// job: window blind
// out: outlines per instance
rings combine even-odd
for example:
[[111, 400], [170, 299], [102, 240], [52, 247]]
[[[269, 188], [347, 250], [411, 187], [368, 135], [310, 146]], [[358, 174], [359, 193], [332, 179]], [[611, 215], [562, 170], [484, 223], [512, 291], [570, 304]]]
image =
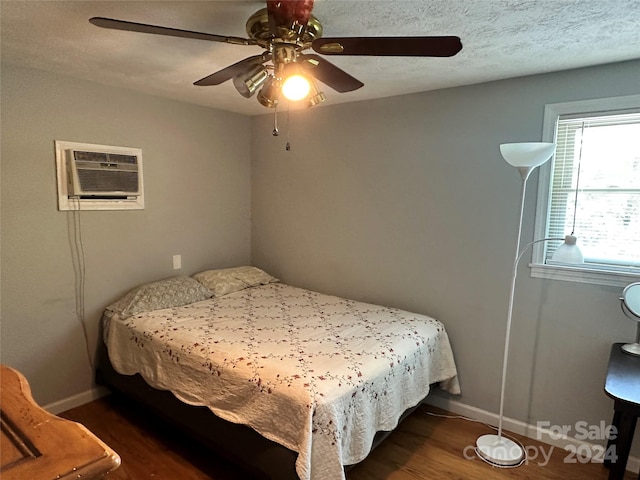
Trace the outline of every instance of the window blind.
[[[635, 270], [640, 267], [640, 110], [612, 114], [562, 115], [558, 118], [555, 141], [557, 146], [552, 170], [550, 202], [548, 213], [547, 237], [561, 237], [573, 233], [578, 237], [578, 245], [584, 254], [586, 263], [595, 268]], [[544, 259], [548, 264], [552, 254], [561, 242], [548, 242]]]

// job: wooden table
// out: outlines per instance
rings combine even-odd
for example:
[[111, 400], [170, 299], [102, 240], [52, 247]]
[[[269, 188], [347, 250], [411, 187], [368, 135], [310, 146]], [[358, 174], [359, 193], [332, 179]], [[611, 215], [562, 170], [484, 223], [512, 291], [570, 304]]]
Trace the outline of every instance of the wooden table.
[[0, 450], [0, 475], [3, 480], [67, 480], [76, 479], [91, 480], [103, 478], [106, 473], [120, 466], [120, 457], [82, 425], [50, 414], [36, 404], [32, 397], [28, 382], [19, 372], [2, 364], [0, 371], [0, 417], [1, 421]]
[[612, 346], [605, 386], [605, 391], [608, 396], [614, 399], [614, 415], [612, 425], [617, 428], [617, 435], [615, 439], [610, 439], [607, 451], [614, 452], [617, 457], [616, 461], [605, 460], [605, 465], [610, 467], [609, 480], [622, 480], [624, 475], [638, 417], [640, 417], [640, 357], [627, 354], [621, 350], [622, 343], [616, 343]]

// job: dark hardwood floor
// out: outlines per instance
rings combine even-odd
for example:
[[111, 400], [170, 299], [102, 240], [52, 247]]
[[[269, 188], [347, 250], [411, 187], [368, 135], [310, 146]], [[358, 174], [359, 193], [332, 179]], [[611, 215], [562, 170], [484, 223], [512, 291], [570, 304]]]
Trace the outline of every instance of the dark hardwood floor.
[[[609, 472], [599, 463], [585, 463], [562, 449], [519, 437], [531, 455], [538, 453], [538, 458], [533, 458], [520, 467], [507, 469], [493, 467], [474, 457], [471, 447], [479, 435], [492, 432], [484, 425], [457, 418], [444, 418], [433, 414], [448, 413], [424, 405], [406, 419], [394, 433], [363, 462], [348, 472], [348, 480], [401, 480], [446, 479], [475, 480], [500, 479], [541, 480], [606, 480]], [[108, 480], [246, 480], [251, 477], [237, 466], [230, 464], [170, 427], [157, 418], [117, 396], [112, 395], [65, 412], [61, 416], [83, 424], [121, 455], [122, 466], [107, 476]], [[635, 480], [636, 476], [628, 472], [625, 480]], [[543, 455], [547, 456], [551, 450], [550, 460], [546, 461]]]

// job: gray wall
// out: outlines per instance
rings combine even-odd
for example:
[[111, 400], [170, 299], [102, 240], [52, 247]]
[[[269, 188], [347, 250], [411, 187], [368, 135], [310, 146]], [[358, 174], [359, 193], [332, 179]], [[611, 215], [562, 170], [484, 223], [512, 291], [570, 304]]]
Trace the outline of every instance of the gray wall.
[[[30, 70], [16, 69], [3, 64], [1, 82], [2, 121], [1, 248], [1, 361], [17, 368], [29, 379], [35, 400], [45, 405], [84, 392], [92, 387], [92, 377], [75, 305], [80, 291], [72, 259], [74, 214], [57, 210], [54, 140], [138, 147], [143, 150], [146, 208], [140, 211], [88, 211], [79, 213], [86, 268], [84, 295], [87, 328], [91, 351], [95, 350], [98, 320], [104, 307], [135, 285], [177, 274], [192, 274], [207, 267], [249, 263], [250, 257], [250, 118]], [[172, 268], [172, 254], [182, 254], [183, 268], [177, 271]]]
[[[497, 413], [511, 264], [515, 247], [521, 181], [518, 173], [500, 157], [499, 143], [541, 140], [544, 104], [640, 93], [640, 61], [516, 79], [379, 100], [347, 104], [291, 113], [290, 152], [284, 150], [284, 135], [272, 137], [272, 115], [255, 118], [252, 127], [252, 260], [286, 282], [333, 294], [390, 305], [434, 316], [444, 322], [449, 332], [458, 366], [463, 394], [457, 401], [481, 409]], [[618, 301], [621, 288], [531, 278], [524, 260], [518, 278], [505, 409], [506, 416], [534, 424], [539, 420], [561, 425], [611, 420], [613, 402], [602, 391], [611, 343], [634, 339], [635, 325], [621, 314]], [[538, 172], [529, 179], [522, 242], [532, 240]]]

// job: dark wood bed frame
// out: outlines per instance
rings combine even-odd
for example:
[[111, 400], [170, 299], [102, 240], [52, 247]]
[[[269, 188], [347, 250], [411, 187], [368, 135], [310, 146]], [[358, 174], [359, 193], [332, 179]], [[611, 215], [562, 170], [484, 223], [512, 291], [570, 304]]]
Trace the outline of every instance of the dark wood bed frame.
[[[133, 376], [121, 375], [114, 370], [109, 360], [106, 346], [100, 341], [96, 362], [96, 382], [111, 389], [144, 406], [163, 420], [183, 431], [220, 455], [244, 469], [254, 477], [269, 480], [299, 480], [295, 468], [297, 453], [265, 438], [249, 427], [232, 423], [221, 419], [213, 414], [208, 408], [189, 405], [177, 399], [171, 392], [158, 390], [149, 386], [139, 374]], [[378, 432], [374, 439], [372, 449], [379, 445], [391, 432]], [[400, 422], [417, 408], [417, 406], [405, 411], [401, 418]], [[346, 471], [352, 466], [346, 466]]]

